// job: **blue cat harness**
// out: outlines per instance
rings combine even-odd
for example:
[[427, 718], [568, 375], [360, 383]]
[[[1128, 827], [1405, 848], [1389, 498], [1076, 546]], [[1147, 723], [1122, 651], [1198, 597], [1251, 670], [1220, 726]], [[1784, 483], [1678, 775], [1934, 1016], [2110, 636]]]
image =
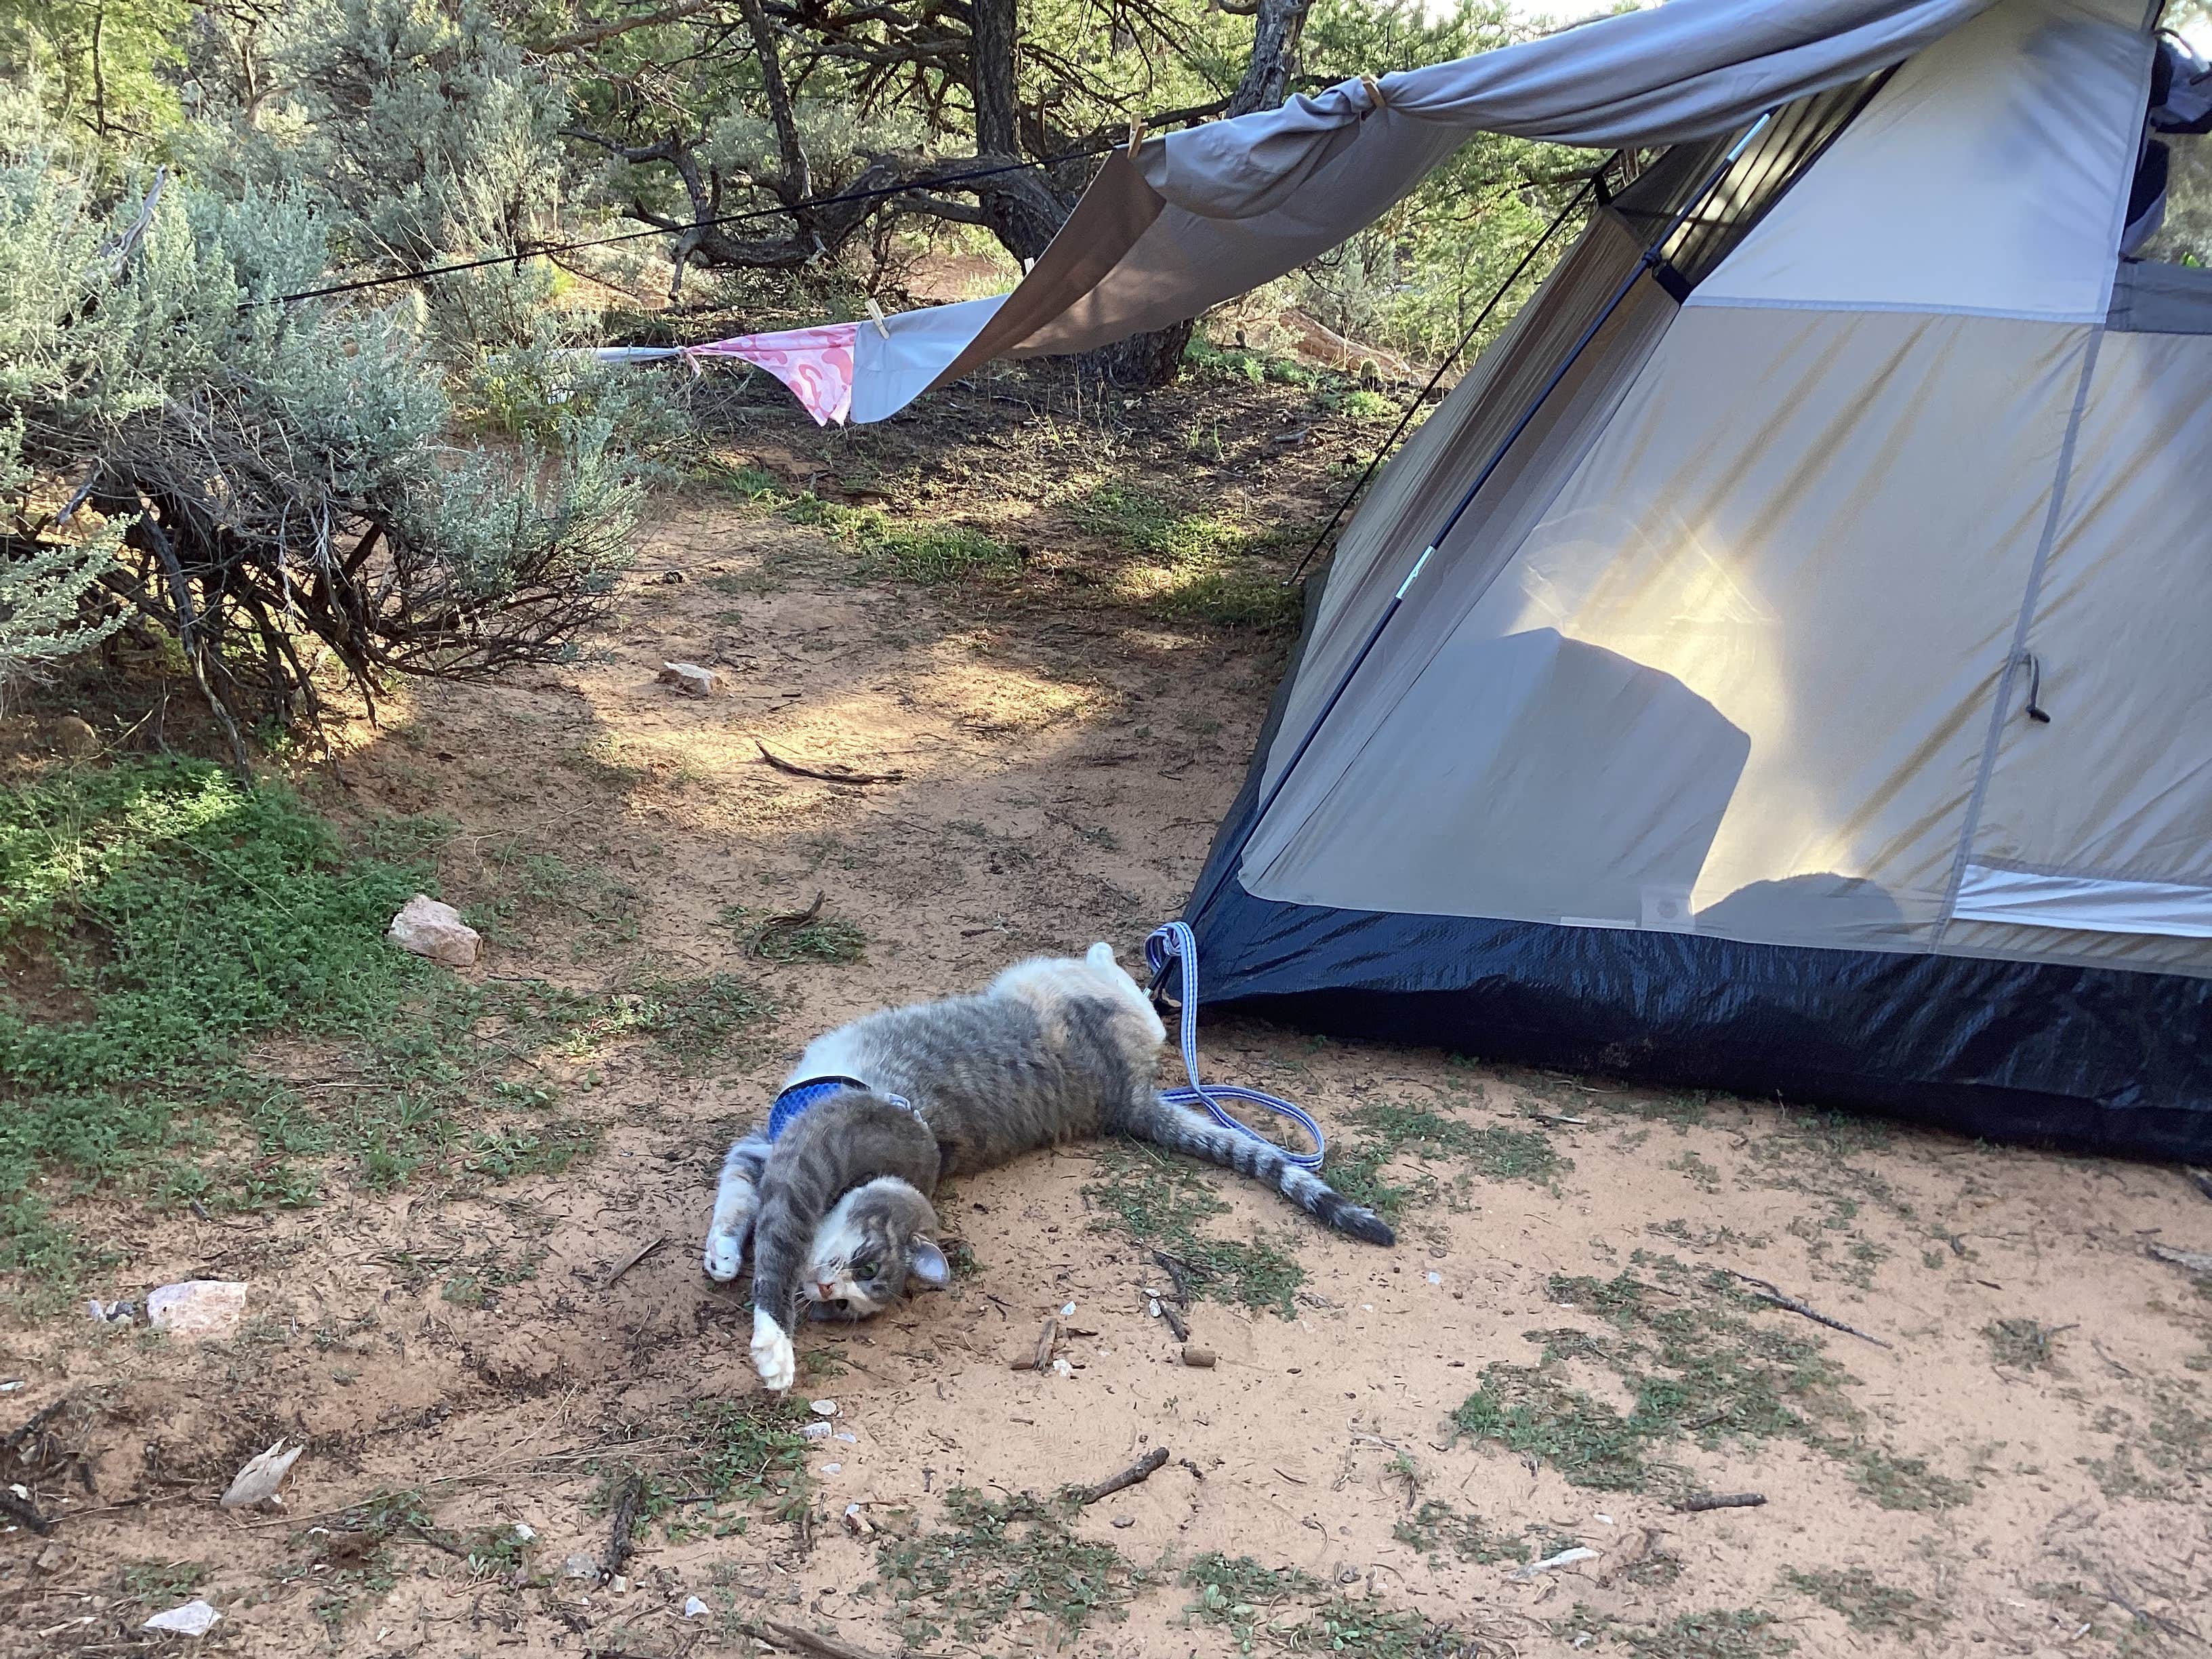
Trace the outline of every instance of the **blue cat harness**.
[[874, 1089], [860, 1079], [842, 1075], [803, 1079], [783, 1090], [775, 1099], [768, 1121], [765, 1139], [774, 1144], [793, 1121], [818, 1103], [848, 1089], [878, 1097], [920, 1119], [921, 1115], [911, 1102], [900, 1095]]

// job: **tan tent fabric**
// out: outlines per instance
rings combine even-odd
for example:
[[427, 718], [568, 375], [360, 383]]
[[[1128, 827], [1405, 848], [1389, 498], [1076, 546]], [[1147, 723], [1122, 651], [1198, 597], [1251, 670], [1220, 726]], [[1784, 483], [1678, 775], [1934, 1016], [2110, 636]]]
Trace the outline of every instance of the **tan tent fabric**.
[[[1926, 949], [1943, 914], [1995, 693], [2040, 541], [2092, 330], [1972, 318], [1692, 309], [1680, 314], [1593, 449], [1501, 571], [1478, 589], [1440, 581], [1354, 707], [1341, 708], [1246, 851], [1242, 880], [1256, 896], [1318, 904], [1621, 926], [1670, 925], [1666, 906], [1687, 902], [1698, 930], [1775, 943]], [[1701, 860], [1680, 872], [1680, 824], [1638, 797], [1577, 819], [1544, 814], [1549, 802], [1605, 798], [1589, 771], [1619, 768], [1605, 726], [1564, 721], [1545, 696], [1587, 697], [1587, 685], [1530, 692], [1510, 711], [1485, 696], [1494, 666], [1545, 629], [1666, 678], [1707, 712], [1684, 714], [1680, 744], [1649, 743], [1638, 762], [1694, 803], [1723, 781], [1713, 717], [1748, 736], [1749, 751]], [[1484, 824], [1528, 811], [1547, 825], [1541, 867], [1519, 867], [1480, 834], [1443, 850], [1400, 837], [1386, 797], [1447, 821]], [[1455, 761], [1461, 733], [1510, 718], [1509, 755], [1470, 777]], [[1464, 712], [1454, 726], [1401, 718], [1401, 704]], [[1678, 890], [1641, 891], [1646, 872], [1674, 868]], [[1457, 617], [1448, 642], [1421, 642], [1440, 613]]]
[[2026, 717], [2030, 675], [2025, 659], [2016, 664], [1971, 853], [1981, 863], [2066, 875], [2212, 889], [2212, 522], [2202, 507], [2212, 466], [2212, 336], [2126, 333], [2103, 337], [2081, 416], [2063, 504], [2022, 646], [2034, 656], [2044, 724]]

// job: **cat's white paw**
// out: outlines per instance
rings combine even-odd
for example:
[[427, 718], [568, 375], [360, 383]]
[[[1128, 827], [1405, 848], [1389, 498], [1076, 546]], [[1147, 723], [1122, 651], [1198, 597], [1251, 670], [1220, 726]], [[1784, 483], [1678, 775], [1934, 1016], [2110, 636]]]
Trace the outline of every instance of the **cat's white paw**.
[[766, 1312], [757, 1309], [750, 1348], [753, 1362], [765, 1386], [774, 1393], [787, 1392], [795, 1382], [796, 1367], [795, 1350], [789, 1334]]
[[741, 1233], [718, 1229], [709, 1233], [702, 1255], [702, 1265], [707, 1276], [718, 1282], [729, 1282], [738, 1276], [742, 1268], [744, 1241]]

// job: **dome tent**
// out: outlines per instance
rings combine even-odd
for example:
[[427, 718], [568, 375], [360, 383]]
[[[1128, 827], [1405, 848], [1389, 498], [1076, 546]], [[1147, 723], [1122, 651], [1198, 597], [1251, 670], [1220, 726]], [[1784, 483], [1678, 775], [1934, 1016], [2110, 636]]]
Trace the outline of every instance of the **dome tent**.
[[1248, 781], [1193, 898], [1207, 994], [1328, 1030], [1887, 1110], [1981, 1134], [2179, 1158], [2212, 1151], [2212, 532], [2199, 498], [2212, 466], [2212, 273], [2124, 263], [2118, 252], [2144, 131], [2155, 41], [2134, 0], [2002, 0], [1884, 76], [1775, 185], [1705, 271], [1665, 262], [1639, 278], [1497, 466], [1323, 720], [1320, 711], [1403, 577], [1405, 555], [1493, 455], [1498, 422], [1516, 418], [1639, 254], [1625, 200], [1610, 208], [1383, 477], [1340, 545]]
[[876, 419], [990, 356], [1079, 350], [1189, 314], [1313, 258], [1398, 198], [1474, 127], [1575, 143], [1672, 146], [1632, 185], [1603, 204], [1534, 297], [1377, 479], [1310, 593], [1305, 629], [1248, 775], [1185, 912], [1203, 956], [1205, 998], [1331, 1031], [1889, 1111], [1976, 1133], [2164, 1157], [2212, 1155], [2212, 273], [2130, 260], [2165, 154], [2148, 137], [2206, 89], [2165, 54], [2144, 0], [1678, 0], [1494, 54], [1294, 100], [1279, 111], [1175, 134], [1109, 162], [1055, 244], [1010, 296], [911, 313], [858, 336], [851, 416]]

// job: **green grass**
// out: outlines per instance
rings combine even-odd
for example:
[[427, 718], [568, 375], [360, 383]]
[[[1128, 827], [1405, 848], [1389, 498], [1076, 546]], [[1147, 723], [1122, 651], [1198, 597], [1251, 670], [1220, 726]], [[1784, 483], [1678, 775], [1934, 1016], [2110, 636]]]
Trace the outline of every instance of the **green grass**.
[[1303, 616], [1304, 596], [1270, 566], [1253, 562], [1250, 556], [1297, 542], [1299, 533], [1290, 530], [1257, 531], [1212, 514], [1182, 512], [1156, 495], [1124, 483], [1099, 483], [1070, 505], [1071, 518], [1088, 533], [1142, 558], [1154, 569], [1127, 574], [1122, 584], [1127, 597], [1162, 617], [1220, 628], [1276, 632], [1295, 629]]
[[1452, 1160], [1463, 1164], [1468, 1173], [1492, 1182], [1519, 1179], [1549, 1183], [1572, 1168], [1541, 1134], [1507, 1126], [1475, 1126], [1419, 1106], [1381, 1103], [1347, 1113], [1346, 1121], [1364, 1133], [1352, 1141], [1340, 1138], [1329, 1152], [1322, 1174], [1340, 1194], [1395, 1222], [1408, 1207], [1432, 1203], [1443, 1194], [1432, 1170], [1425, 1167], [1404, 1182], [1392, 1180], [1384, 1171], [1398, 1159], [1412, 1157], [1426, 1167]]
[[[71, 1202], [103, 1190], [157, 1203], [249, 1211], [316, 1203], [333, 1168], [375, 1189], [402, 1184], [427, 1171], [489, 1181], [562, 1171], [597, 1146], [596, 1128], [545, 1111], [556, 1097], [545, 1062], [589, 1056], [610, 1040], [650, 1035], [678, 1066], [726, 1054], [774, 1012], [758, 989], [729, 976], [651, 982], [634, 995], [591, 998], [531, 981], [471, 981], [392, 947], [383, 937], [391, 916], [413, 891], [436, 890], [432, 854], [450, 825], [417, 820], [375, 824], [349, 844], [280, 785], [244, 787], [218, 769], [178, 759], [56, 772], [0, 794], [0, 1261], [31, 1299], [48, 1301], [110, 1258], [69, 1223]], [[254, 1053], [274, 1038], [309, 1040], [319, 1075], [294, 1084], [267, 1074]]]
[[1200, 1224], [1229, 1212], [1196, 1164], [1147, 1148], [1117, 1143], [1102, 1148], [1097, 1162], [1103, 1176], [1081, 1188], [1085, 1200], [1103, 1213], [1094, 1228], [1118, 1232], [1144, 1251], [1160, 1250], [1179, 1260], [1188, 1270], [1192, 1292], [1254, 1309], [1270, 1308], [1285, 1320], [1296, 1318], [1295, 1295], [1304, 1281], [1304, 1269], [1287, 1251], [1263, 1239], [1231, 1242], [1200, 1231]]
[[1899, 1455], [1883, 1448], [1859, 1447], [1855, 1449], [1826, 1448], [1844, 1457], [1860, 1489], [1882, 1509], [1907, 1511], [1936, 1510], [1964, 1505], [1971, 1495], [1970, 1486], [1935, 1471], [1923, 1457]]
[[1301, 589], [1284, 584], [1279, 574], [1269, 568], [1236, 568], [1198, 569], [1172, 580], [1152, 599], [1150, 608], [1166, 618], [1223, 629], [1278, 634], [1295, 630], [1302, 620], [1304, 600]]
[[2054, 1357], [2054, 1343], [2058, 1332], [2031, 1317], [1999, 1319], [1984, 1326], [1982, 1332], [1995, 1364], [2023, 1370], [2049, 1368]]
[[1231, 1559], [1215, 1552], [1200, 1557], [1184, 1571], [1183, 1583], [1199, 1594], [1184, 1609], [1187, 1617], [1224, 1630], [1240, 1652], [1346, 1653], [1380, 1659], [1424, 1659], [1474, 1650], [1457, 1632], [1412, 1610], [1393, 1607], [1372, 1595], [1354, 1597], [1330, 1592], [1320, 1581], [1293, 1567], [1268, 1569], [1249, 1556]]
[[[1632, 1269], [1606, 1282], [1587, 1276], [1553, 1275], [1547, 1287], [1552, 1300], [1596, 1315], [1611, 1328], [1598, 1334], [1565, 1328], [1526, 1332], [1543, 1350], [1534, 1366], [1492, 1361], [1453, 1418], [1459, 1432], [1545, 1458], [1571, 1484], [1599, 1490], [1680, 1492], [1691, 1482], [1670, 1453], [1687, 1444], [1757, 1443], [1783, 1437], [1823, 1444], [1832, 1424], [1856, 1421], [1839, 1389], [1844, 1378], [1815, 1340], [1785, 1331], [1759, 1317], [1758, 1304], [1717, 1274], [1700, 1279], [1674, 1258], [1638, 1252]], [[1571, 1385], [1567, 1366], [1577, 1360], [1613, 1370], [1632, 1398], [1626, 1413]]]
[[976, 575], [1004, 574], [1018, 568], [1023, 560], [1019, 551], [974, 526], [936, 520], [895, 517], [876, 507], [857, 508], [823, 500], [808, 492], [791, 493], [769, 474], [755, 467], [720, 470], [723, 486], [750, 503], [767, 507], [788, 523], [822, 530], [857, 550], [864, 574], [933, 586]]
[[1095, 1615], [1121, 1620], [1133, 1589], [1146, 1581], [1110, 1544], [1086, 1541], [1073, 1528], [1076, 1508], [1064, 1498], [1042, 1498], [1026, 1493], [994, 1500], [971, 1488], [948, 1491], [944, 1503], [948, 1524], [927, 1533], [884, 1542], [878, 1550], [878, 1582], [889, 1588], [902, 1638], [910, 1647], [935, 1644], [949, 1627], [963, 1643], [976, 1643], [1000, 1632], [1016, 1611], [1043, 1615], [1058, 1627], [1060, 1645], [1079, 1633]]
[[1656, 1625], [1639, 1626], [1610, 1616], [1601, 1616], [1577, 1604], [1571, 1620], [1554, 1626], [1555, 1633], [1593, 1633], [1643, 1659], [1777, 1659], [1795, 1650], [1797, 1643], [1772, 1627], [1778, 1622], [1768, 1613], [1749, 1609], [1717, 1609], [1681, 1613]]
[[760, 915], [744, 905], [725, 906], [717, 915], [718, 924], [738, 935], [761, 959], [779, 963], [802, 962], [849, 963], [866, 960], [866, 934], [857, 924], [836, 917], [822, 917], [795, 927], [763, 930]]
[[1948, 1614], [1911, 1591], [1881, 1583], [1863, 1567], [1836, 1571], [1802, 1571], [1794, 1568], [1784, 1570], [1780, 1581], [1783, 1587], [1809, 1597], [1844, 1617], [1853, 1629], [1864, 1632], [1887, 1632], [1905, 1639], [1931, 1634], [1948, 1622]]
[[1507, 1536], [1492, 1530], [1479, 1516], [1459, 1511], [1446, 1501], [1425, 1498], [1413, 1513], [1398, 1521], [1394, 1529], [1395, 1539], [1434, 1559], [1448, 1552], [1462, 1561], [1491, 1564], [1504, 1561], [1527, 1562], [1532, 1556], [1526, 1539]]

